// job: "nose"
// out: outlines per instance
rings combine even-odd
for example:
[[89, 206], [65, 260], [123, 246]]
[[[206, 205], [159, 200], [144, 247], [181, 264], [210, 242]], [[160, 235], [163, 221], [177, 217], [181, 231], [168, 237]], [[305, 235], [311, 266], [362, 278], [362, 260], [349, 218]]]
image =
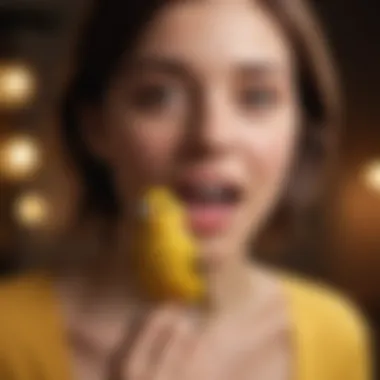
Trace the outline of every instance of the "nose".
[[194, 152], [205, 154], [219, 154], [228, 152], [235, 145], [236, 129], [236, 119], [235, 121], [232, 107], [225, 93], [220, 89], [198, 94], [193, 103], [194, 107], [189, 126], [189, 133], [188, 140]]

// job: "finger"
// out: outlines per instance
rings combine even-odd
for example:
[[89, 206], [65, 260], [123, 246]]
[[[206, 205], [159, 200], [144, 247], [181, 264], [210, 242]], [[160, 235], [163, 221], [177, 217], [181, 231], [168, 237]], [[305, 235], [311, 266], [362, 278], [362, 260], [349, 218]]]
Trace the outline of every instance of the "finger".
[[133, 317], [131, 321], [127, 326], [126, 330], [121, 341], [114, 350], [110, 356], [108, 376], [108, 380], [119, 380], [123, 378], [122, 373], [122, 368], [126, 366], [127, 358], [129, 358], [130, 351], [137, 337], [140, 326], [144, 324], [145, 315], [139, 313]]
[[155, 374], [154, 379], [161, 380], [184, 378], [184, 374], [183, 372], [185, 360], [190, 360], [191, 354], [195, 345], [195, 327], [189, 319], [180, 319], [172, 330], [169, 338], [155, 369], [154, 368]]
[[159, 354], [169, 333], [170, 329], [177, 317], [178, 312], [175, 307], [169, 306], [153, 314], [147, 318], [147, 322], [144, 326], [143, 330], [135, 341], [135, 345], [131, 350], [129, 355], [124, 360], [126, 361], [122, 365], [122, 372], [126, 379], [130, 380], [141, 379], [145, 377], [151, 372], [151, 368], [158, 359]]
[[203, 326], [196, 326], [198, 327], [188, 343], [187, 350], [187, 357], [185, 361], [182, 360], [180, 370], [183, 372], [177, 372], [178, 376], [175, 379], [223, 379], [220, 375], [220, 369], [226, 364], [220, 358], [222, 357], [216, 353], [217, 347], [217, 340], [215, 340], [211, 331]]

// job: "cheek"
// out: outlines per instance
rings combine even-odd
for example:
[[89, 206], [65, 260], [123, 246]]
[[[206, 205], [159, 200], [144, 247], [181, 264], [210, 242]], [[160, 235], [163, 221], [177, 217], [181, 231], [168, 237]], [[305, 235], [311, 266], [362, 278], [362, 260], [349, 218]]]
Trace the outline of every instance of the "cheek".
[[181, 139], [180, 131], [176, 128], [167, 123], [147, 121], [125, 120], [126, 122], [113, 124], [112, 129], [112, 140], [111, 165], [123, 178], [127, 178], [131, 181], [144, 182], [150, 182], [159, 181], [169, 175], [173, 167]]
[[293, 157], [297, 140], [298, 129], [296, 128], [297, 120], [292, 117], [286, 125], [282, 122], [278, 128], [274, 122], [270, 125], [267, 125], [263, 127], [259, 127], [246, 138], [246, 160], [249, 172], [252, 173], [252, 177], [254, 182], [253, 186], [256, 188], [265, 188], [270, 193], [275, 192], [278, 187], [286, 180]]

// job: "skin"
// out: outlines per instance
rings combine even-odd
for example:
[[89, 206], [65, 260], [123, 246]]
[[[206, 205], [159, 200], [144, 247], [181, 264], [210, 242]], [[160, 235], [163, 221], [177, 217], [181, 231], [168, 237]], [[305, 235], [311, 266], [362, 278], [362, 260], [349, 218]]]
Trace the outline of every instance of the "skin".
[[[138, 192], [144, 185], [164, 182], [170, 186], [183, 174], [206, 168], [231, 178], [243, 189], [243, 196], [229, 230], [222, 234], [197, 234], [202, 256], [206, 264], [211, 308], [208, 313], [172, 305], [149, 306], [149, 313], [127, 303], [124, 289], [117, 281], [90, 299], [85, 297], [84, 285], [63, 281], [60, 286], [61, 297], [73, 340], [74, 366], [78, 378], [95, 379], [115, 378], [128, 380], [215, 379], [250, 379], [285, 379], [289, 376], [290, 352], [286, 335], [289, 328], [285, 302], [278, 280], [258, 267], [252, 268], [247, 259], [248, 241], [259, 232], [282, 192], [296, 148], [300, 118], [300, 110], [294, 78], [295, 65], [289, 43], [275, 19], [257, 3], [250, 1], [209, 0], [203, 1], [173, 2], [161, 10], [141, 38], [136, 51], [121, 64], [110, 85], [100, 108], [84, 113], [84, 132], [90, 148], [111, 167], [124, 212], [119, 228], [125, 235], [130, 221], [130, 212]], [[122, 265], [126, 246], [122, 243], [122, 253], [102, 267], [114, 279], [127, 277]], [[130, 327], [137, 310], [144, 316], [138, 327]], [[131, 339], [130, 331], [139, 332]]]

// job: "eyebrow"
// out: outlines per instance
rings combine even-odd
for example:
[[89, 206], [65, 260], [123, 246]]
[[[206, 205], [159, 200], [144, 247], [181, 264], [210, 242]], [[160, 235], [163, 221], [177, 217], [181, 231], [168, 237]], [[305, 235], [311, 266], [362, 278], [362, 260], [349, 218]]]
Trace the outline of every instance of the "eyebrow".
[[135, 71], [140, 71], [144, 70], [155, 71], [159, 72], [173, 75], [179, 77], [189, 77], [190, 75], [189, 71], [184, 66], [180, 61], [172, 58], [165, 58], [157, 57], [151, 56], [153, 57], [140, 57], [132, 60], [130, 64], [131, 69]]
[[248, 76], [257, 78], [266, 77], [276, 74], [276, 75], [281, 73], [285, 70], [282, 66], [274, 62], [266, 61], [268, 62], [262, 61], [258, 61], [256, 62], [246, 62], [238, 65], [238, 71], [244, 76]]
[[[178, 59], [150, 56], [148, 57], [139, 57], [132, 60], [130, 64], [131, 69], [137, 71], [146, 70], [155, 71], [180, 77], [192, 77], [190, 70], [180, 61]], [[250, 61], [246, 60], [247, 61], [237, 62], [234, 71], [236, 71], [242, 76], [258, 78], [265, 78], [275, 74], [278, 74], [284, 71], [284, 68], [279, 64], [275, 62], [260, 60], [255, 61], [255, 60]]]

